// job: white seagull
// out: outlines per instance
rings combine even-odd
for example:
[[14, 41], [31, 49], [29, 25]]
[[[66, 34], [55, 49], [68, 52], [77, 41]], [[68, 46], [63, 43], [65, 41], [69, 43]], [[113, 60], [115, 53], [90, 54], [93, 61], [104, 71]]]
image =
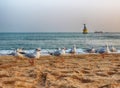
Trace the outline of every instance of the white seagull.
[[76, 45], [74, 45], [72, 49], [71, 47], [70, 53], [72, 54], [75, 54], [77, 50], [76, 49]]
[[25, 58], [24, 53], [25, 55], [25, 53], [22, 48], [18, 48], [16, 51], [15, 56], [17, 56], [19, 58]]
[[106, 44], [106, 46], [100, 49], [99, 52], [100, 53], [102, 54], [105, 53], [107, 54], [111, 52], [110, 51], [108, 44]]
[[66, 48], [62, 48], [61, 51], [61, 55], [65, 55], [66, 54], [65, 49]]
[[50, 55], [59, 56], [61, 55], [61, 51], [60, 53], [61, 49], [60, 48], [56, 48], [58, 49], [52, 53], [50, 53]]
[[96, 51], [94, 47], [93, 47], [90, 49], [85, 50], [89, 53], [96, 53]]
[[40, 57], [40, 53], [41, 49], [39, 48], [37, 48], [34, 53], [25, 54], [25, 57], [29, 59], [29, 63], [32, 65], [34, 65], [35, 61], [35, 59], [41, 58]]
[[66, 51], [65, 53], [65, 48], [59, 49], [61, 48], [57, 48], [57, 50], [53, 52], [47, 52], [51, 55], [57, 56], [64, 55], [65, 55]]
[[117, 52], [117, 50], [112, 44], [110, 51], [113, 52]]
[[25, 57], [30, 58], [38, 58], [36, 59], [40, 58], [40, 53], [41, 49], [39, 48], [37, 48], [34, 53], [31, 53], [25, 54]]

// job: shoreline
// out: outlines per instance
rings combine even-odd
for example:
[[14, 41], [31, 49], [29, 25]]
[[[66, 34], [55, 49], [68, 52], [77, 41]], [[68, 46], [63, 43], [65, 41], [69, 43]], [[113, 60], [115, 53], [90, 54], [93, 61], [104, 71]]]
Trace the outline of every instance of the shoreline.
[[[41, 56], [48, 56], [50, 54], [47, 52], [53, 52], [57, 49], [45, 49], [41, 50]], [[8, 55], [12, 53], [16, 53], [15, 52], [14, 50], [0, 50], [0, 56], [3, 56]], [[98, 53], [90, 53], [85, 51], [85, 49], [78, 48], [76, 54], [76, 55], [87, 54], [100, 54]], [[33, 50], [22, 50], [26, 53], [33, 53], [35, 51]], [[120, 50], [117, 50], [117, 52], [111, 52], [108, 54], [120, 54]], [[68, 50], [64, 50], [66, 51], [66, 55], [67, 55], [71, 54], [69, 53], [70, 49], [66, 49]]]

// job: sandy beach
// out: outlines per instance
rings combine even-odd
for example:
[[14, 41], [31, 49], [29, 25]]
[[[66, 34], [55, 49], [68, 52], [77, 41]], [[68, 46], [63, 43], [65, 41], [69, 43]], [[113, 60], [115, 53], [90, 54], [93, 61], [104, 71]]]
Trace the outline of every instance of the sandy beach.
[[105, 56], [104, 60], [100, 54], [87, 54], [85, 55], [77, 55], [61, 56], [55, 57], [57, 56], [42, 56], [38, 59], [35, 60], [35, 65], [33, 66], [31, 66], [27, 59], [18, 59], [17, 57], [11, 56], [0, 56], [0, 88], [120, 88], [120, 54], [111, 54], [105, 55]]

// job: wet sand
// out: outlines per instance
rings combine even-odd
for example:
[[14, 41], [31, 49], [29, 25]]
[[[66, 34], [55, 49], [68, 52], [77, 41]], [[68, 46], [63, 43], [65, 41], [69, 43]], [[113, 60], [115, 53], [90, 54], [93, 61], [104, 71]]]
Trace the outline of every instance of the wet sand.
[[60, 56], [59, 57], [53, 56], [42, 56], [38, 59], [35, 60], [35, 65], [33, 66], [31, 66], [27, 59], [18, 59], [17, 57], [11, 56], [0, 56], [0, 88], [120, 88], [120, 54], [111, 54], [105, 55], [105, 58], [101, 58], [103, 57], [99, 54], [88, 54], [86, 55], [80, 55]]

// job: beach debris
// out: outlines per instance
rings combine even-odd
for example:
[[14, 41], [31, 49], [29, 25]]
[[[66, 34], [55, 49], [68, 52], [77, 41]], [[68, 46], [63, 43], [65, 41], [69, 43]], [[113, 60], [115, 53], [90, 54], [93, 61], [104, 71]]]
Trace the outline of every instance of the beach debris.
[[117, 72], [115, 71], [108, 71], [107, 74], [109, 75], [113, 75]]
[[108, 74], [104, 72], [96, 72], [96, 75], [104, 77], [108, 77]]
[[84, 78], [86, 77], [82, 78], [81, 77], [81, 82], [84, 83], [89, 83], [94, 82], [94, 80], [90, 78], [86, 78], [88, 77]]

